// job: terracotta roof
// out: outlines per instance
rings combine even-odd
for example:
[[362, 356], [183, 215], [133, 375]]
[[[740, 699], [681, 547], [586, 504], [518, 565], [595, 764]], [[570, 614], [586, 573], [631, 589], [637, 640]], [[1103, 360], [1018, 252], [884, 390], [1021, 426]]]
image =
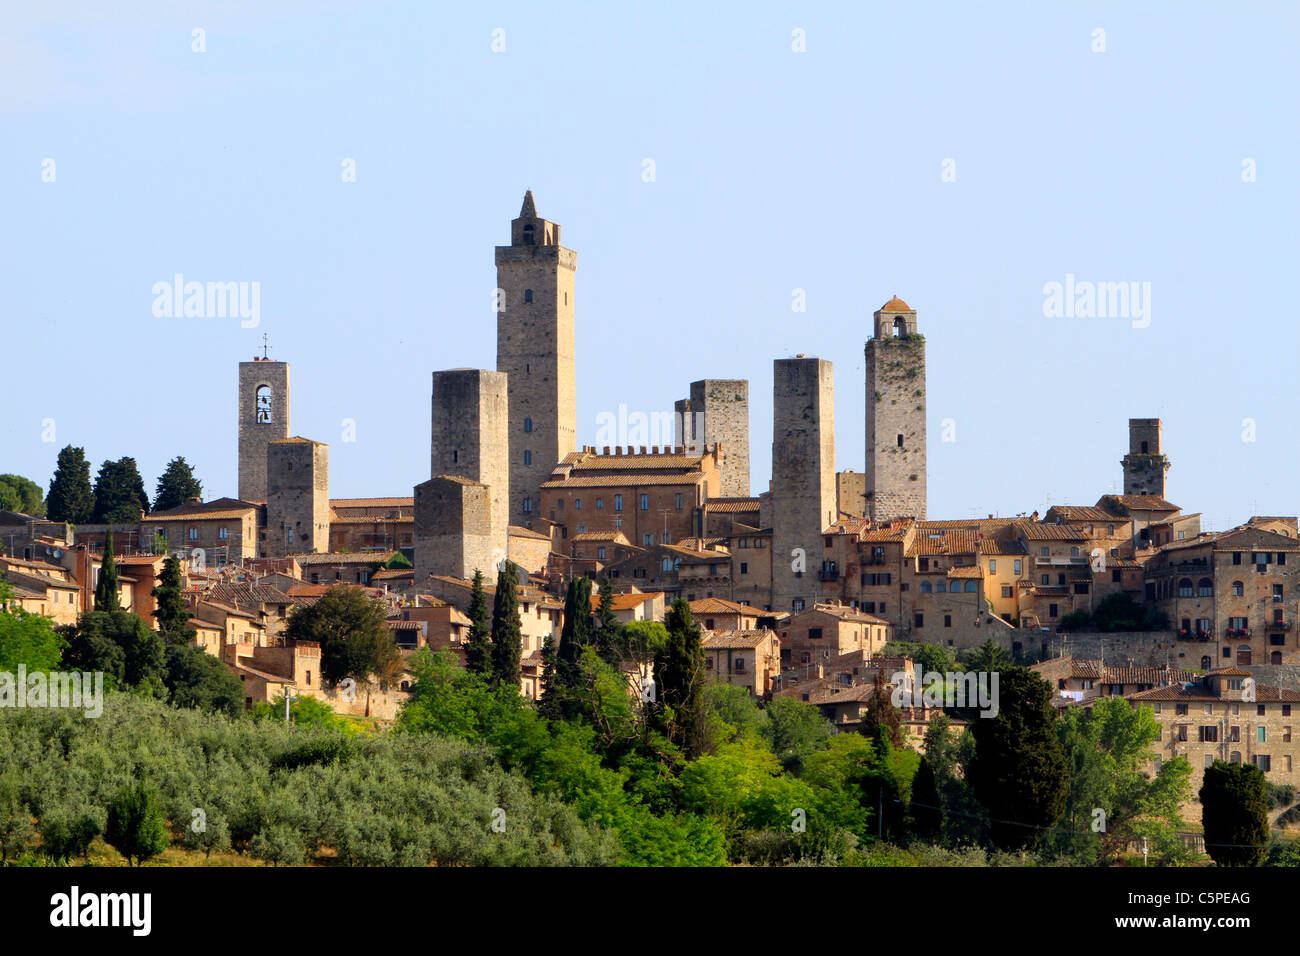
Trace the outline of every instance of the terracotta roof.
[[706, 633], [702, 639], [702, 647], [706, 650], [731, 649], [753, 649], [776, 636], [773, 631], [764, 628], [758, 629]]
[[576, 451], [565, 456], [559, 466], [569, 466], [576, 471], [602, 470], [606, 471], [619, 470], [658, 469], [672, 468], [686, 470], [698, 470], [702, 459], [709, 456], [669, 453], [625, 454], [619, 455], [613, 454], [607, 455], [585, 451]]
[[142, 523], [180, 521], [231, 520], [244, 518], [255, 506], [250, 504], [245, 508], [199, 512], [195, 511], [179, 514], [169, 513], [157, 513], [145, 516]]
[[1180, 508], [1159, 495], [1144, 495], [1126, 494], [1124, 495], [1105, 495], [1096, 503], [1101, 507], [1105, 507], [1104, 502], [1113, 501], [1131, 510], [1172, 511], [1176, 511]]
[[232, 517], [241, 517], [257, 507], [254, 503], [228, 497], [224, 497], [205, 503], [186, 503], [170, 509], [145, 515], [146, 522], [189, 519], [208, 519]]
[[742, 614], [748, 616], [758, 616], [761, 612], [750, 606], [742, 605], [738, 603], [718, 598], [712, 597], [689, 602], [690, 609], [694, 615], [707, 614]]
[[1023, 520], [1013, 522], [1014, 533], [1019, 535], [1029, 540], [1058, 540], [1081, 541], [1087, 540], [1087, 535], [1081, 531], [1069, 525]]
[[204, 597], [220, 602], [235, 604], [287, 604], [292, 603], [288, 593], [269, 585], [241, 583], [216, 583], [204, 592]]
[[[1126, 695], [1125, 699], [1138, 702], [1155, 701], [1226, 701], [1232, 702], [1230, 698], [1222, 698], [1203, 685], [1198, 683], [1193, 685], [1175, 684]], [[1290, 703], [1300, 701], [1300, 691], [1289, 690], [1256, 684], [1254, 703], [1281, 702]]]
[[1048, 509], [1049, 520], [1054, 515], [1065, 521], [1091, 521], [1110, 524], [1123, 523], [1124, 519], [1102, 508], [1094, 506], [1078, 506], [1058, 505]]
[[983, 577], [981, 569], [977, 566], [964, 566], [960, 567], [949, 568], [947, 573], [949, 578], [957, 578], [978, 579]]
[[294, 554], [290, 556], [302, 566], [321, 565], [364, 564], [383, 564], [400, 552], [394, 551], [377, 551], [375, 552], [325, 552]]
[[[615, 612], [631, 610], [661, 595], [657, 592], [632, 592], [628, 593], [617, 593], [612, 596], [612, 608]], [[591, 612], [596, 614], [599, 604], [599, 595], [596, 591], [591, 594]]]
[[573, 535], [571, 539], [576, 542], [597, 541], [606, 541], [620, 543], [630, 545], [630, 542], [622, 531], [595, 531], [593, 532], [583, 532]]
[[550, 536], [524, 527], [513, 525], [508, 525], [508, 533], [510, 536], [531, 538], [546, 541], [550, 541]]
[[956, 529], [937, 531], [928, 531], [919, 528], [911, 545], [907, 550], [907, 556], [926, 556], [960, 554], [975, 554], [978, 546], [976, 532], [968, 529]]
[[749, 512], [759, 510], [760, 505], [758, 497], [720, 497], [705, 500], [704, 509], [714, 513], [728, 513]]
[[905, 302], [895, 295], [877, 311], [883, 312], [907, 312], [914, 311]]
[[982, 538], [978, 541], [980, 554], [987, 557], [1008, 556], [1027, 556], [1027, 550], [1022, 542], [1014, 540], [999, 540], [991, 538]]
[[339, 508], [372, 507], [376, 508], [391, 507], [414, 507], [414, 497], [378, 497], [374, 498], [351, 498], [329, 499], [330, 507]]
[[884, 625], [890, 623], [883, 619], [847, 605], [825, 604], [816, 604], [811, 608], [793, 614], [792, 618], [804, 614], [818, 612], [829, 615], [843, 621]]

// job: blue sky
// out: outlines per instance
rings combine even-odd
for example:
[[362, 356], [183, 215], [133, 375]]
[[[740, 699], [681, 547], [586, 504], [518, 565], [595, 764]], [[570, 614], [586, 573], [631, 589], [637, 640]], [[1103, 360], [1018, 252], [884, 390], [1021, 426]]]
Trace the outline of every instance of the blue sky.
[[[753, 491], [770, 476], [772, 360], [804, 352], [834, 361], [838, 468], [864, 468], [864, 348], [874, 310], [896, 293], [915, 307], [927, 338], [930, 517], [1026, 512], [1053, 503], [1088, 503], [1120, 486], [1128, 417], [1163, 417], [1171, 499], [1221, 529], [1254, 513], [1294, 514], [1300, 427], [1293, 398], [1298, 341], [1292, 279], [1298, 256], [1300, 8], [1289, 4], [497, 4], [240, 2], [50, 3], [0, 11], [0, 274], [9, 358], [0, 468], [47, 484], [59, 447], [83, 444], [92, 463], [133, 454], [150, 489], [168, 459], [180, 453], [195, 465], [209, 497], [236, 493], [235, 369], [270, 335], [273, 357], [292, 362], [293, 433], [330, 443], [333, 496], [405, 495], [428, 474], [430, 372], [446, 367], [495, 367], [494, 245], [505, 243], [527, 187], [577, 255], [579, 442], [593, 444], [602, 411], [668, 410], [698, 377], [750, 379]], [[237, 318], [156, 318], [151, 287], [179, 272], [188, 280], [260, 282], [260, 325], [245, 329]], [[1044, 316], [1044, 284], [1075, 280], [1150, 283], [1150, 320]], [[805, 289], [807, 312], [792, 311], [793, 289]], [[342, 182], [343, 160], [356, 160], [356, 182]], [[192, 51], [194, 29], [205, 30], [206, 52]], [[54, 159], [55, 181], [42, 182], [43, 160]]]

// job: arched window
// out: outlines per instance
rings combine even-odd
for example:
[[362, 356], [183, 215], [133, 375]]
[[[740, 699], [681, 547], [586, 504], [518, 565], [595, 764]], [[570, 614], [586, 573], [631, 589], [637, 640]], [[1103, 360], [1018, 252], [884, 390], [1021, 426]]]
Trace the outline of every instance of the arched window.
[[1204, 597], [1213, 595], [1213, 583], [1211, 579], [1207, 578], [1203, 578], [1198, 580], [1197, 589], [1197, 594]]
[[662, 560], [661, 569], [664, 572], [671, 572], [673, 569], [673, 559], [666, 557]]
[[1238, 580], [1239, 581], [1233, 581], [1231, 587], [1233, 596], [1244, 596], [1244, 587], [1243, 582]]
[[257, 387], [255, 393], [256, 415], [256, 424], [272, 424], [272, 404], [273, 392], [270, 385], [263, 384]]
[[895, 318], [892, 329], [892, 333], [893, 337], [901, 337], [906, 334], [906, 321], [900, 316]]
[[522, 232], [523, 240], [523, 244], [528, 245], [534, 244], [534, 226], [530, 224], [524, 226]]
[[523, 429], [525, 433], [531, 433], [533, 430], [533, 426], [532, 419], [529, 417], [524, 419], [523, 425]]
[[524, 303], [531, 303], [533, 300], [533, 291], [530, 289], [526, 289], [524, 295]]
[[1203, 670], [1210, 670], [1212, 665], [1212, 660], [1209, 655], [1202, 656], [1200, 665]]
[[920, 593], [932, 593], [933, 589], [931, 582], [927, 581], [922, 581], [920, 585]]
[[[947, 593], [947, 585], [946, 581], [940, 580], [935, 583], [934, 589], [936, 593]], [[960, 587], [959, 583], [955, 583], [955, 587]]]
[[1178, 597], [1189, 597], [1194, 596], [1194, 590], [1193, 583], [1190, 578], [1181, 578], [1178, 583]]
[[967, 593], [977, 593], [978, 590], [976, 581], [970, 580], [965, 582], [964, 591]]

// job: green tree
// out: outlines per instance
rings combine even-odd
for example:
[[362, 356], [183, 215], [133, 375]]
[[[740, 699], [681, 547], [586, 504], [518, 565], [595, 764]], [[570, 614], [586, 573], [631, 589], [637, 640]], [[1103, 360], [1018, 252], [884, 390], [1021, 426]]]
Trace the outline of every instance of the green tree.
[[106, 841], [128, 860], [128, 866], [134, 866], [162, 853], [169, 844], [164, 816], [159, 806], [157, 793], [141, 781], [122, 789], [109, 804], [104, 835]]
[[912, 783], [911, 799], [908, 810], [909, 827], [916, 836], [925, 841], [932, 842], [938, 838], [942, 828], [943, 816], [941, 799], [935, 775], [928, 761], [923, 757]]
[[67, 445], [59, 452], [56, 467], [49, 488], [46, 504], [47, 515], [50, 520], [79, 524], [91, 522], [94, 514], [95, 500], [90, 478], [90, 467], [85, 457], [84, 448]]
[[385, 623], [385, 607], [379, 600], [371, 598], [360, 588], [340, 584], [330, 588], [313, 605], [296, 607], [291, 611], [285, 630], [286, 637], [292, 640], [319, 643], [321, 650], [321, 675], [328, 684], [336, 684], [348, 678], [367, 683], [371, 675], [391, 672], [394, 660], [401, 657], [393, 635]]
[[95, 589], [94, 606], [95, 611], [109, 612], [120, 609], [119, 580], [117, 567], [113, 552], [113, 536], [111, 530], [107, 533], [98, 582]]
[[602, 577], [599, 592], [599, 600], [596, 612], [596, 622], [591, 641], [600, 655], [610, 666], [619, 667], [622, 663], [624, 656], [621, 624], [618, 620], [614, 608], [615, 592], [610, 578], [606, 575]]
[[691, 759], [701, 756], [706, 740], [706, 717], [703, 698], [703, 687], [705, 676], [705, 659], [700, 628], [694, 621], [688, 602], [680, 597], [674, 600], [665, 616], [667, 643], [655, 659], [655, 681], [658, 697], [655, 711], [660, 730]]
[[138, 467], [134, 458], [124, 456], [116, 461], [105, 461], [97, 474], [94, 489], [95, 502], [93, 522], [107, 524], [136, 522], [142, 513], [148, 511], [149, 501]]
[[12, 601], [11, 588], [0, 573], [0, 672], [16, 672], [18, 665], [24, 665], [29, 672], [54, 670], [58, 667], [66, 642], [49, 617], [30, 613], [18, 607], [7, 608]]
[[67, 642], [63, 666], [80, 671], [102, 671], [115, 685], [142, 689], [147, 693], [158, 695], [165, 693], [165, 645], [161, 635], [150, 628], [143, 618], [129, 611], [118, 609], [110, 611], [93, 611], [83, 614], [76, 624], [60, 629]]
[[1254, 765], [1215, 761], [1205, 772], [1199, 794], [1206, 851], [1219, 867], [1242, 867], [1257, 866], [1263, 861], [1269, 840], [1268, 807], [1264, 772]]
[[825, 748], [836, 734], [835, 726], [824, 717], [817, 707], [789, 696], [781, 696], [774, 699], [764, 707], [769, 720], [761, 729], [770, 747], [788, 772], [799, 773], [805, 760], [811, 755]]
[[66, 864], [74, 857], [85, 858], [93, 841], [103, 831], [100, 819], [94, 809], [85, 805], [73, 806], [59, 804], [49, 809], [43, 816], [38, 826], [44, 854], [59, 863]]
[[475, 569], [472, 586], [469, 610], [470, 627], [464, 649], [467, 670], [485, 678], [491, 673], [491, 616], [483, 586], [483, 575], [479, 569]]
[[159, 630], [168, 645], [188, 645], [194, 638], [196, 632], [186, 624], [193, 616], [183, 600], [181, 568], [179, 558], [169, 555], [164, 561], [158, 584], [151, 593], [158, 603], [153, 615], [157, 621]]
[[221, 712], [235, 718], [242, 712], [244, 695], [241, 683], [221, 661], [197, 647], [173, 645], [166, 649], [164, 684], [167, 688], [170, 702], [176, 707], [189, 707], [214, 712]]
[[563, 624], [556, 659], [556, 697], [561, 715], [566, 718], [574, 716], [577, 712], [576, 698], [581, 677], [581, 660], [584, 650], [591, 642], [591, 581], [583, 575], [571, 579], [567, 590]]
[[164, 472], [157, 480], [153, 511], [169, 510], [184, 504], [192, 498], [202, 498], [202, 484], [195, 476], [192, 468], [182, 456], [177, 456], [168, 463]]
[[15, 511], [35, 517], [42, 518], [46, 516], [46, 505], [44, 492], [37, 483], [24, 477], [12, 474], [0, 474], [0, 510]]
[[873, 740], [884, 737], [896, 748], [901, 748], [905, 744], [902, 726], [902, 711], [893, 704], [882, 671], [876, 671], [873, 680], [873, 693], [866, 710], [862, 715], [859, 726], [859, 733]]
[[541, 654], [542, 665], [541, 690], [538, 706], [539, 714], [550, 720], [557, 720], [562, 718], [560, 699], [561, 688], [557, 687], [557, 653], [553, 635], [548, 635], [544, 638]]
[[514, 688], [517, 693], [521, 678], [522, 638], [522, 626], [519, 609], [516, 565], [507, 561], [498, 576], [495, 590], [492, 629], [492, 677], [496, 686]]
[[972, 722], [976, 751], [966, 774], [975, 794], [990, 816], [990, 837], [1000, 849], [1015, 851], [1035, 846], [1047, 829], [1055, 825], [1065, 810], [1068, 788], [1068, 767], [1055, 725], [1056, 717], [1051, 706], [1052, 688], [1035, 673], [1021, 667], [1001, 668], [997, 699], [999, 709], [995, 717], [978, 717]]

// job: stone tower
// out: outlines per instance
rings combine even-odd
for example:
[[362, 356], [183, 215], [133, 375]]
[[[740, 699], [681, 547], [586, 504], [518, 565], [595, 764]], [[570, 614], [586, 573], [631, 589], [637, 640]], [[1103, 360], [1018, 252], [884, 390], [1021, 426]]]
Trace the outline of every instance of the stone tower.
[[329, 515], [328, 445], [299, 437], [275, 440], [267, 446], [266, 486], [268, 491], [264, 535], [259, 548], [259, 557], [277, 558], [292, 554], [329, 551]]
[[702, 380], [691, 383], [690, 398], [675, 402], [675, 444], [703, 450], [704, 446], [720, 442], [725, 456], [721, 471], [721, 495], [727, 497], [750, 497], [748, 380]]
[[772, 454], [772, 610], [781, 611], [812, 607], [820, 591], [822, 531], [837, 519], [834, 432], [833, 369], [830, 361], [801, 357], [774, 361], [774, 424]]
[[1162, 450], [1162, 424], [1160, 419], [1129, 419], [1130, 447], [1129, 452], [1121, 461], [1124, 474], [1124, 494], [1155, 495], [1166, 498], [1166, 476], [1171, 463]]
[[238, 497], [243, 500], [263, 502], [267, 501], [267, 448], [271, 442], [290, 437], [289, 363], [256, 358], [239, 364], [238, 401]]
[[508, 498], [511, 523], [529, 526], [539, 507], [539, 488], [559, 461], [576, 449], [576, 399], [574, 345], [574, 281], [576, 253], [560, 245], [560, 225], [537, 217], [532, 191], [525, 194], [520, 216], [511, 222], [511, 245], [495, 247], [498, 289], [497, 370], [508, 375], [510, 457]]
[[876, 521], [899, 517], [926, 518], [927, 501], [925, 341], [918, 332], [916, 312], [896, 296], [875, 313], [873, 336], [865, 345], [866, 379], [866, 516]]
[[432, 422], [432, 478], [415, 488], [415, 567], [417, 583], [432, 574], [471, 578], [475, 569], [482, 570], [486, 582], [495, 583], [498, 563], [507, 556], [510, 517], [509, 388], [506, 373], [472, 369], [457, 369], [433, 373]]

